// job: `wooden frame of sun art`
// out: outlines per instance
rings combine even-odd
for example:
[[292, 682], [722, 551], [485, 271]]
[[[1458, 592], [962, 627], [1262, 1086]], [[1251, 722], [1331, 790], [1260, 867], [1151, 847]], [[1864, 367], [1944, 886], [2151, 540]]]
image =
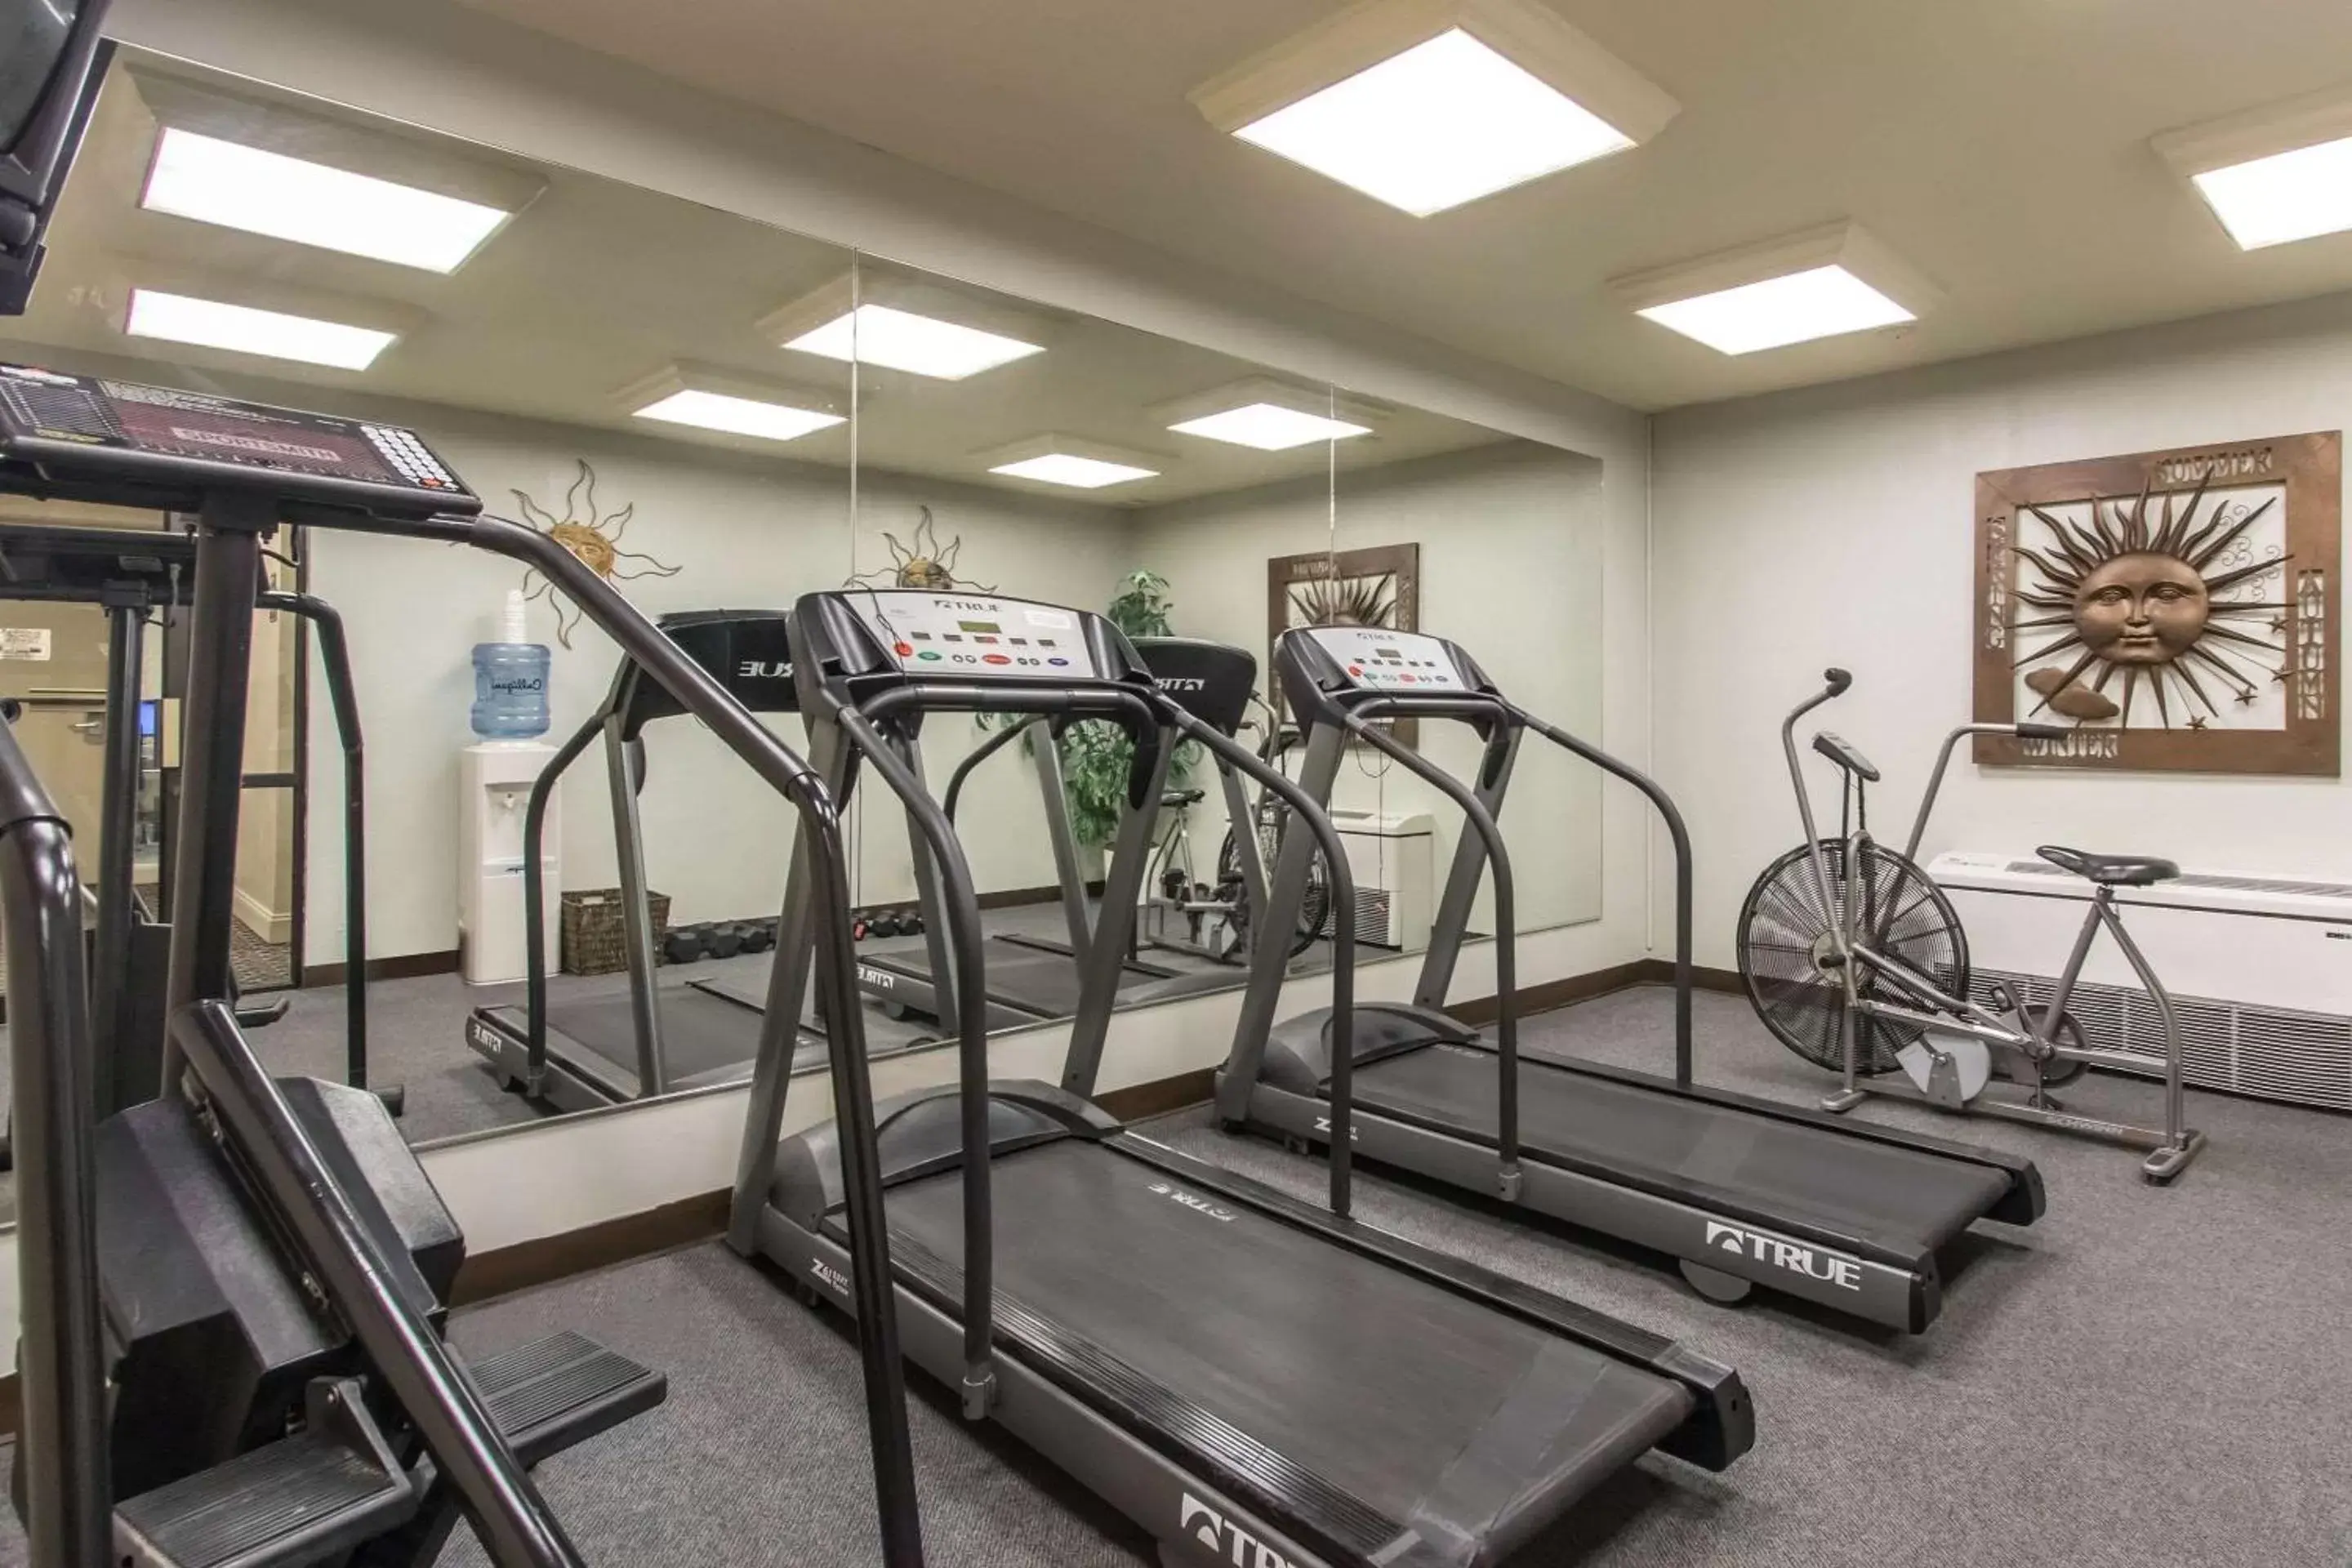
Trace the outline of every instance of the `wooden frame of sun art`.
[[1977, 475], [1974, 713], [1978, 722], [2063, 723], [2064, 741], [1978, 736], [1975, 760], [1992, 765], [2336, 776], [2340, 770], [2338, 642], [2342, 469], [2342, 432], [2323, 432], [1985, 472]]

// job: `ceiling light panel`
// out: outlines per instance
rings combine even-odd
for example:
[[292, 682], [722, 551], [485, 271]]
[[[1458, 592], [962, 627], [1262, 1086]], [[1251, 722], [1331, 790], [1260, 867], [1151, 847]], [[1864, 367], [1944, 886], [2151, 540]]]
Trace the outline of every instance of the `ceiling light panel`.
[[1731, 356], [1916, 320], [1914, 314], [1839, 266], [1828, 266], [1640, 310], [1640, 315]]
[[788, 441], [845, 422], [841, 415], [697, 389], [682, 389], [632, 411], [636, 417], [776, 441]]
[[1041, 345], [882, 304], [866, 303], [785, 342], [785, 348], [947, 380], [958, 380], [1043, 352]]
[[1284, 450], [1319, 442], [1347, 439], [1370, 434], [1369, 426], [1264, 402], [1256, 402], [1170, 425], [1171, 431], [1270, 451]]
[[350, 370], [366, 370], [397, 335], [392, 332], [145, 289], [132, 289], [125, 330], [130, 335]]
[[1062, 452], [1051, 452], [992, 467], [990, 473], [1071, 488], [1092, 489], [1157, 477], [1158, 469]]
[[2242, 248], [2252, 250], [2352, 229], [2352, 137], [2285, 152], [2193, 175], [2196, 187]]
[[446, 275], [465, 263], [510, 215], [504, 210], [175, 128], [162, 131], [140, 205], [153, 211]]
[[1454, 28], [1233, 132], [1239, 137], [1415, 216], [1425, 216], [1633, 145], [1632, 139], [1465, 32]]
[[1412, 214], [1424, 216], [1648, 141], [1680, 111], [1675, 101], [1538, 0], [1360, 0], [1194, 89], [1191, 100], [1213, 126]]

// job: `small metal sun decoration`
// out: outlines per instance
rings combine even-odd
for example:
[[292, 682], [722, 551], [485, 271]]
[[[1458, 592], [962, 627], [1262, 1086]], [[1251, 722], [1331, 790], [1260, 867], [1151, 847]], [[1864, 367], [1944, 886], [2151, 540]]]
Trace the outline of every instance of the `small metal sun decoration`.
[[[663, 563], [651, 555], [618, 548], [635, 510], [633, 502], [608, 517], [600, 514], [596, 498], [597, 475], [588, 461], [577, 458], [579, 473], [564, 496], [563, 514], [560, 519], [520, 489], [512, 489], [529, 526], [555, 542], [606, 582], [674, 576], [683, 568]], [[526, 573], [523, 584], [527, 600], [547, 596], [558, 610], [558, 641], [569, 650], [570, 635], [583, 613], [554, 592], [553, 584], [534, 569]], [[635, 570], [622, 570], [624, 562], [646, 563]]]
[[853, 574], [845, 585], [853, 587], [880, 587], [886, 580], [896, 587], [942, 592], [964, 589], [984, 594], [995, 594], [995, 587], [960, 579], [953, 570], [963, 542], [960, 534], [943, 548], [940, 544], [930, 508], [921, 506], [911, 548], [886, 531], [882, 535], [891, 552], [891, 563], [868, 572]]
[[[2256, 701], [2261, 674], [2283, 683], [2297, 672], [2257, 661], [2255, 654], [2286, 659], [2281, 603], [2223, 601], [2217, 596], [2250, 579], [2284, 568], [2286, 557], [2272, 557], [2226, 570], [2208, 571], [2273, 505], [2274, 497], [2235, 516], [2220, 502], [2201, 525], [2196, 518], [2211, 477], [2210, 469], [2178, 516], [2168, 493], [2160, 518], [2150, 519], [2148, 488], [2134, 501], [2092, 496], [2088, 526], [2068, 522], [2036, 506], [2025, 508], [2050, 531], [2052, 552], [2016, 545], [2013, 554], [2035, 567], [2042, 579], [2017, 595], [2020, 603], [2051, 613], [2012, 623], [2015, 629], [2065, 626], [2068, 634], [2015, 661], [2018, 667], [2042, 663], [2025, 678], [2044, 708], [2079, 721], [2112, 720], [2127, 726], [2135, 693], [2144, 676], [2164, 726], [2170, 729], [2173, 683], [2189, 729], [2201, 730], [2221, 711], [2199, 678], [2199, 668], [2220, 679], [2242, 708]], [[2255, 636], [2223, 622], [2256, 616], [2270, 636]], [[2105, 692], [2118, 670], [2124, 676], [2120, 704]], [[2075, 682], [2096, 667], [2096, 677], [2086, 689]]]
[[1323, 574], [1290, 587], [1289, 602], [1301, 625], [1313, 626], [1350, 626], [1379, 627], [1390, 625], [1395, 610], [1393, 573], [1354, 577], [1338, 575], [1335, 563]]

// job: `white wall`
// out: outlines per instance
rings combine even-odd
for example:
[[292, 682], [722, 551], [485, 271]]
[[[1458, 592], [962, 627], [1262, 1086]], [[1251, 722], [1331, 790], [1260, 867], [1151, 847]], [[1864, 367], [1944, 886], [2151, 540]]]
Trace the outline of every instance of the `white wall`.
[[[1875, 818], [1893, 837], [1905, 829], [1941, 736], [1970, 717], [1974, 474], [1985, 469], [2342, 427], [2352, 421], [2352, 294], [1988, 358], [1924, 371], [1668, 414], [1656, 421], [1656, 719], [1660, 773], [1690, 817], [1699, 869], [1700, 962], [1729, 966], [1738, 901], [1763, 865], [1801, 837], [1779, 762], [1777, 725], [1832, 664], [1854, 671], [1853, 692], [1809, 720], [1799, 739], [1830, 727], [1860, 746], [1887, 774]], [[1960, 753], [1922, 854], [1955, 847], [2020, 849], [2048, 842], [2163, 855], [2200, 868], [2340, 875], [2352, 871], [2352, 842], [2342, 830], [2347, 798], [2340, 780], [1979, 770]]]
[[[1340, 476], [1336, 519], [1323, 481], [1297, 482], [1144, 510], [1139, 516], [1138, 560], [1169, 578], [1178, 632], [1236, 644], [1267, 658], [1267, 558], [1321, 550], [1335, 538], [1339, 550], [1418, 542], [1421, 569], [1420, 629], [1459, 641], [1514, 700], [1576, 733], [1598, 735], [1601, 721], [1601, 513], [1599, 464], [1528, 442], [1508, 442]], [[1514, 849], [1520, 929], [1529, 931], [1599, 917], [1602, 910], [1601, 780], [1593, 769], [1539, 742], [1525, 747], [1502, 817]], [[1458, 807], [1401, 769], [1349, 760], [1334, 784], [1335, 804], [1355, 809], [1428, 813], [1433, 817], [1435, 876], [1443, 883], [1461, 826]], [[1465, 725], [1423, 725], [1423, 753], [1460, 778], [1475, 776], [1481, 747]], [[1211, 853], [1223, 834], [1222, 800], [1213, 791], [1199, 810]], [[1490, 929], [1491, 881], [1482, 881], [1475, 929]], [[1261, 691], [1274, 697], [1273, 672], [1261, 668]]]

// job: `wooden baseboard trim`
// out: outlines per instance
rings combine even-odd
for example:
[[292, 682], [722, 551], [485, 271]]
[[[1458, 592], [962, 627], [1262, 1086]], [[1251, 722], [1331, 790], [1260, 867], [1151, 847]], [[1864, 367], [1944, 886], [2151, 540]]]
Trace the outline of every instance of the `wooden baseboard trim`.
[[676, 1201], [647, 1211], [468, 1257], [461, 1268], [451, 1293], [451, 1306], [469, 1305], [717, 1237], [726, 1229], [731, 1191], [719, 1190]]
[[1160, 1115], [1208, 1101], [1213, 1094], [1214, 1069], [1203, 1068], [1169, 1078], [1104, 1092], [1097, 1098], [1104, 1109], [1122, 1121], [1134, 1121]]
[[[460, 954], [457, 949], [370, 959], [367, 973], [370, 983], [457, 973], [460, 967]], [[306, 989], [342, 984], [348, 973], [348, 965], [341, 963], [305, 964], [303, 984]]]

